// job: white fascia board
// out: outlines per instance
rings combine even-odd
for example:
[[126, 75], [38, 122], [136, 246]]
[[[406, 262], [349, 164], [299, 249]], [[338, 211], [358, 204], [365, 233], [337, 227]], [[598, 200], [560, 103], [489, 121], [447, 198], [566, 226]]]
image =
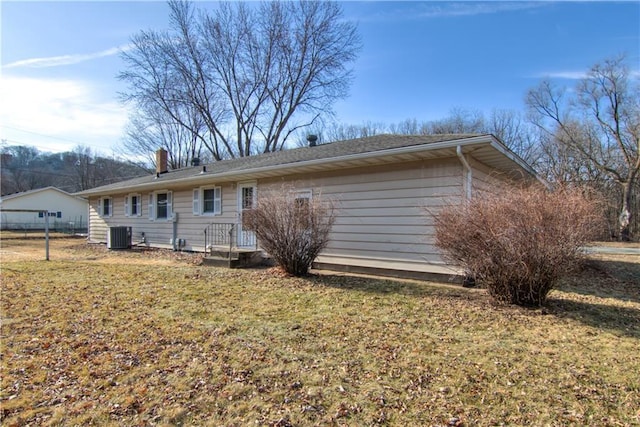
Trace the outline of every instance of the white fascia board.
[[[198, 185], [205, 182], [209, 182], [213, 179], [226, 179], [233, 178], [242, 179], [243, 176], [276, 171], [286, 174], [293, 170], [300, 169], [307, 167], [369, 159], [391, 156], [446, 149], [462, 146], [480, 145], [491, 144], [494, 140], [491, 135], [481, 135], [481, 136], [459, 139], [427, 144], [422, 144], [347, 155], [336, 157], [331, 157], [262, 167], [221, 173], [208, 173], [172, 180], [162, 181], [162, 185], [185, 185], [189, 184]], [[154, 182], [155, 178], [150, 182], [129, 187], [116, 189], [109, 191], [96, 189], [96, 191], [87, 190], [82, 192], [83, 196], [88, 197], [108, 193], [115, 193], [148, 190], [156, 189], [160, 182]]]
[[[381, 150], [370, 152], [347, 155], [342, 156], [303, 161], [292, 163], [268, 166], [240, 171], [235, 171], [209, 175], [223, 178], [275, 171], [285, 171], [302, 168], [310, 166], [318, 166], [328, 164], [332, 164], [390, 156], [407, 154], [451, 148], [462, 146], [485, 144], [492, 142], [489, 134], [483, 136], [447, 141]], [[186, 182], [206, 179], [206, 176], [188, 177], [173, 182]]]

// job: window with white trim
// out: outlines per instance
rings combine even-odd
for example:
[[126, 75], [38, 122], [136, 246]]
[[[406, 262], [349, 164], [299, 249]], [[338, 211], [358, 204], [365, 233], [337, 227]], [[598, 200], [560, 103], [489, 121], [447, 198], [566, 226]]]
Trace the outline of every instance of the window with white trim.
[[295, 200], [296, 200], [298, 206], [303, 207], [308, 207], [312, 197], [312, 190], [308, 189], [304, 189], [306, 190], [300, 190], [294, 191], [293, 195]]
[[141, 206], [141, 202], [142, 198], [140, 194], [130, 194], [125, 196], [124, 200], [125, 210], [125, 216], [141, 216], [142, 212]]
[[159, 191], [154, 193], [150, 193], [148, 202], [149, 212], [149, 220], [168, 220], [173, 217], [172, 200], [172, 191]]
[[222, 188], [217, 186], [215, 187], [202, 187], [193, 190], [193, 211], [194, 215], [220, 215], [222, 206], [221, 202], [222, 194], [221, 196]]
[[99, 199], [98, 204], [98, 215], [101, 217], [110, 217], [112, 216], [113, 208], [113, 201], [112, 197], [103, 197]]

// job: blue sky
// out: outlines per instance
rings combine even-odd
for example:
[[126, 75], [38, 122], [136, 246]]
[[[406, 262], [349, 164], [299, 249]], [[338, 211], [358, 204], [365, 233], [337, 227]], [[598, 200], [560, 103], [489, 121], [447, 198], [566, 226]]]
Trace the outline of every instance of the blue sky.
[[[523, 111], [525, 92], [547, 76], [569, 86], [596, 62], [623, 53], [636, 74], [640, 74], [640, 2], [370, 2], [342, 2], [346, 18], [357, 22], [364, 48], [355, 66], [355, 78], [348, 98], [335, 104], [336, 118], [346, 124], [358, 124], [369, 121], [391, 123], [412, 117], [420, 121], [444, 118], [454, 107], [489, 112], [495, 108]], [[0, 137], [7, 145], [32, 145], [43, 151], [66, 151], [82, 143], [107, 156], [120, 141], [128, 112], [118, 101], [117, 93], [125, 88], [115, 77], [124, 66], [117, 52], [126, 47], [131, 35], [142, 29], [165, 29], [168, 23], [167, 3], [150, 1], [52, 2], [1, 1], [0, 6], [1, 34]], [[212, 3], [198, 2], [200, 7], [212, 7]]]

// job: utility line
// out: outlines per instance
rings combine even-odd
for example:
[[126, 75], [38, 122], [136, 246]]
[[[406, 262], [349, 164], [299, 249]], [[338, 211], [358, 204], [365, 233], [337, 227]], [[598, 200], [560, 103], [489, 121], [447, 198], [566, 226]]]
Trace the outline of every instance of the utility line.
[[[48, 138], [71, 143], [82, 146], [89, 146], [98, 149], [105, 150], [104, 146], [82, 142], [65, 138], [49, 135], [44, 134], [28, 130], [0, 124], [0, 127], [30, 134], [46, 138]], [[25, 143], [8, 138], [3, 138], [2, 141], [11, 141], [20, 144], [27, 144]], [[34, 146], [36, 145], [30, 144], [28, 144]]]

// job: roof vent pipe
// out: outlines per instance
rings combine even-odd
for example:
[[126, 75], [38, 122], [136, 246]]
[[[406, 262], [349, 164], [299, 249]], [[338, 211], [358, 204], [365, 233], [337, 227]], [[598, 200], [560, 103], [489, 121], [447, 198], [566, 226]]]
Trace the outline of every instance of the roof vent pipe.
[[314, 134], [310, 134], [307, 136], [307, 140], [309, 144], [309, 147], [315, 147], [318, 139], [318, 136]]

